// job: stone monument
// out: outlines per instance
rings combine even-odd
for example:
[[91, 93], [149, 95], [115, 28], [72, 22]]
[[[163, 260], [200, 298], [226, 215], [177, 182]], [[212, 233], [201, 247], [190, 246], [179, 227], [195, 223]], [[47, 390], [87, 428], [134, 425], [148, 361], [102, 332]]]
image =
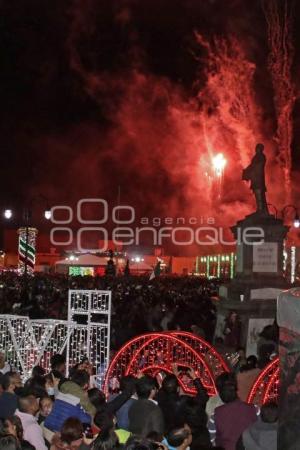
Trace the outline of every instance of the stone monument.
[[273, 322], [276, 316], [276, 300], [279, 293], [288, 286], [283, 276], [283, 254], [284, 240], [290, 227], [285, 226], [282, 220], [269, 213], [266, 198], [265, 169], [266, 158], [264, 154], [264, 144], [257, 144], [254, 156], [249, 166], [243, 170], [242, 179], [251, 183], [250, 187], [255, 196], [256, 204], [256, 211], [238, 222], [231, 229], [237, 242], [236, 274], [231, 283], [220, 287], [220, 295], [221, 299], [219, 311], [221, 317], [227, 316], [229, 312], [233, 310], [237, 312], [242, 322], [241, 344], [248, 347], [255, 334], [259, 333], [264, 326]]

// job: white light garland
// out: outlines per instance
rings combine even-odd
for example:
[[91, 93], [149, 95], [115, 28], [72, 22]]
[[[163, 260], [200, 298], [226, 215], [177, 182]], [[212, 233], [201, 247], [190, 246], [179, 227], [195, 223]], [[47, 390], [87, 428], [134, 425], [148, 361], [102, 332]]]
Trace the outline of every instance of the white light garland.
[[[50, 359], [53, 354], [67, 352], [67, 371], [86, 355], [94, 367], [98, 386], [102, 386], [103, 380], [109, 359], [111, 305], [111, 291], [69, 291], [69, 306], [68, 321], [48, 319], [40, 320], [31, 320], [26, 316], [0, 315], [0, 349], [6, 353], [6, 359], [12, 367], [21, 372], [24, 379], [30, 377], [33, 366], [42, 365], [46, 370], [50, 370]], [[80, 316], [80, 323], [76, 322]]]
[[297, 247], [293, 246], [291, 248], [291, 283], [293, 284], [295, 282], [296, 270], [296, 248]]

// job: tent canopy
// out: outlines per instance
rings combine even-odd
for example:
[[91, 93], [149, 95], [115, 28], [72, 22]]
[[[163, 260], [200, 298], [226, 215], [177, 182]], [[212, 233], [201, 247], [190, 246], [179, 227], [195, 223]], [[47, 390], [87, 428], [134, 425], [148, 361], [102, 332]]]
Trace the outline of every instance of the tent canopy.
[[68, 258], [61, 260], [60, 260], [55, 263], [56, 265], [77, 266], [106, 266], [107, 264], [108, 257], [99, 257], [93, 254], [83, 254], [75, 257], [77, 258], [72, 260]]
[[152, 271], [153, 269], [153, 267], [143, 261], [139, 262], [130, 262], [129, 265], [130, 269], [136, 271]]

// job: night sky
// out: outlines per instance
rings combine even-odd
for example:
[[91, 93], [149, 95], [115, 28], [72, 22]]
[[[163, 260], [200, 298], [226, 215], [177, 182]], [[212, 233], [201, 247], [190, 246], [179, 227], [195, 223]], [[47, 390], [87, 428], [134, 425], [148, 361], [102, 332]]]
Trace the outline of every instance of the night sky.
[[[250, 161], [256, 141], [265, 142], [268, 161], [269, 200], [281, 207], [285, 202], [280, 169], [276, 156], [278, 152], [275, 136], [277, 123], [272, 80], [268, 66], [269, 50], [265, 17], [259, 0], [125, 0], [106, 1], [96, 0], [10, 0], [1, 2], [0, 27], [0, 51], [1, 205], [19, 207], [32, 196], [40, 193], [47, 196], [51, 204], [74, 203], [83, 197], [103, 197], [113, 205], [117, 202], [118, 185], [121, 189], [121, 201], [135, 207], [139, 216], [147, 215], [199, 216], [210, 212], [229, 225], [253, 208], [252, 196], [245, 183], [240, 180], [242, 167]], [[293, 185], [292, 198], [296, 201], [299, 167], [300, 123], [299, 102], [296, 98], [293, 110], [292, 174]], [[209, 187], [204, 174], [211, 154], [222, 150], [228, 161], [222, 186]], [[299, 5], [294, 10], [292, 81], [295, 97], [299, 94], [299, 40], [300, 18]]]

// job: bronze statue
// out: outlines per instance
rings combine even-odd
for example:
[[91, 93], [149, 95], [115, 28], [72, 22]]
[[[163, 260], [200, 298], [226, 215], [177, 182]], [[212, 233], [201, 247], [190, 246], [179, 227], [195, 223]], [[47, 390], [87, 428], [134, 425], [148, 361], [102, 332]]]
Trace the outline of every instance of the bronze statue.
[[257, 212], [261, 212], [269, 214], [267, 205], [266, 196], [265, 172], [265, 168], [266, 158], [264, 152], [264, 145], [259, 142], [256, 146], [255, 152], [256, 152], [249, 166], [243, 170], [242, 179], [251, 182], [250, 187], [254, 193], [257, 207]]

